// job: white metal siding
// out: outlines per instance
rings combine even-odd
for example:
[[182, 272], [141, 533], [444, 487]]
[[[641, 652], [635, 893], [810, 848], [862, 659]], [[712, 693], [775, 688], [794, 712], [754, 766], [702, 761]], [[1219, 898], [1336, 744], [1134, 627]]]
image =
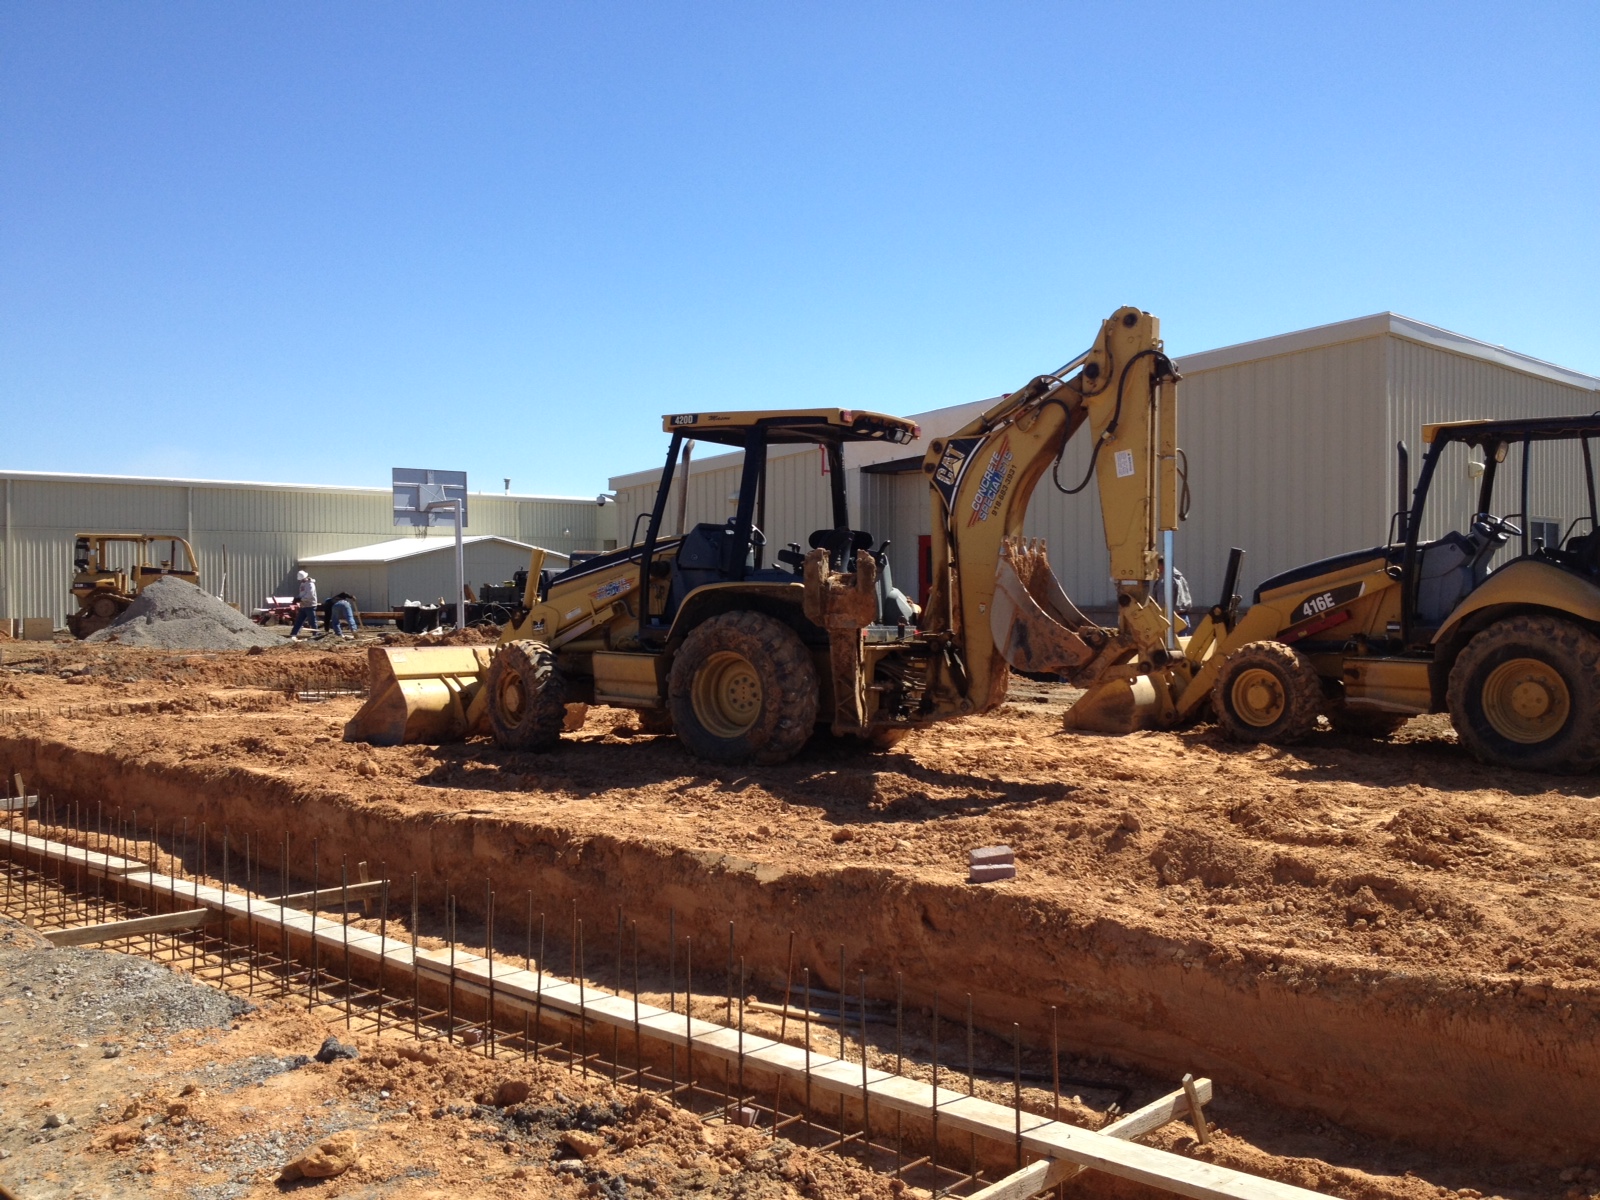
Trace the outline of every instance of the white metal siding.
[[[0, 563], [0, 616], [50, 616], [60, 625], [72, 607], [69, 593], [74, 535], [84, 531], [172, 533], [189, 537], [197, 555], [203, 586], [214, 592], [223, 588], [225, 546], [227, 566], [226, 598], [248, 611], [269, 594], [290, 594], [298, 559], [394, 538], [390, 493], [383, 489], [347, 489], [151, 480], [98, 481], [1, 475], [10, 502]], [[474, 494], [469, 503], [469, 532], [500, 535], [563, 552], [602, 548], [601, 509], [593, 501]], [[451, 531], [435, 529], [432, 538], [451, 538]]]

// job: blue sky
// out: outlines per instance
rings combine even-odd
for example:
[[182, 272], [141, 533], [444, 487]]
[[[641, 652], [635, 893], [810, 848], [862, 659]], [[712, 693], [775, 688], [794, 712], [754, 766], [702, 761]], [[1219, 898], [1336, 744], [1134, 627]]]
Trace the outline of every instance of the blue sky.
[[610, 475], [658, 463], [663, 411], [834, 403], [909, 413], [1006, 391], [1079, 351], [1105, 315], [1126, 302], [1155, 311], [1176, 354], [1387, 309], [1600, 374], [1600, 6], [892, 4], [42, 4], [4, 0], [0, 19], [0, 467], [383, 485], [393, 464], [469, 470], [475, 488], [592, 496]]

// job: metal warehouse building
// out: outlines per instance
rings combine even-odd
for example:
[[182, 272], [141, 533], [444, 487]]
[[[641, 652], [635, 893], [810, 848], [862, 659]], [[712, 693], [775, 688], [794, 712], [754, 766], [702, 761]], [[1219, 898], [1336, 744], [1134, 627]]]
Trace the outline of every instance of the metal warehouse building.
[[[68, 589], [73, 571], [74, 537], [80, 532], [150, 532], [185, 536], [195, 548], [203, 587], [214, 593], [224, 589], [224, 548], [227, 562], [225, 598], [248, 611], [269, 594], [291, 594], [297, 562], [306, 557], [394, 539], [391, 489], [0, 471], [3, 505], [3, 552], [0, 556], [0, 603], [7, 618], [52, 617], [59, 627], [72, 604]], [[562, 552], [604, 549], [615, 540], [615, 506], [600, 507], [593, 498], [474, 494], [469, 499], [468, 533], [493, 535]], [[453, 591], [453, 559], [442, 583], [433, 585], [429, 599]], [[454, 539], [451, 528], [434, 528], [428, 540], [441, 544]]]
[[[1197, 605], [1219, 594], [1229, 547], [1245, 548], [1244, 594], [1269, 575], [1315, 559], [1384, 542], [1395, 503], [1395, 442], [1405, 440], [1419, 459], [1422, 423], [1485, 417], [1585, 414], [1600, 408], [1600, 379], [1394, 314], [1384, 313], [1182, 357], [1180, 441], [1187, 453], [1193, 508], [1177, 540], [1177, 563], [1190, 580]], [[928, 440], [950, 434], [995, 401], [985, 400], [920, 414], [923, 438], [909, 447], [847, 445], [845, 452], [853, 524], [887, 541], [896, 584], [914, 597], [927, 588], [927, 566], [920, 551], [931, 528], [928, 487], [919, 465]], [[1067, 497], [1046, 476], [1034, 493], [1024, 531], [1048, 539], [1053, 566], [1069, 594], [1084, 606], [1107, 607], [1114, 601], [1095, 490]], [[824, 461], [815, 447], [773, 447], [769, 453], [768, 545], [805, 544], [811, 531], [830, 524]], [[1529, 518], [1564, 525], [1589, 512], [1577, 449], [1548, 467], [1536, 459]], [[742, 453], [693, 460], [688, 483], [687, 522], [724, 521], [732, 514]], [[1472, 505], [1465, 461], [1437, 483], [1427, 516], [1427, 537], [1466, 524]], [[612, 478], [623, 539], [653, 502], [660, 468]], [[1081, 479], [1088, 462], [1088, 438], [1081, 436], [1068, 449], [1059, 474], [1069, 484]]]

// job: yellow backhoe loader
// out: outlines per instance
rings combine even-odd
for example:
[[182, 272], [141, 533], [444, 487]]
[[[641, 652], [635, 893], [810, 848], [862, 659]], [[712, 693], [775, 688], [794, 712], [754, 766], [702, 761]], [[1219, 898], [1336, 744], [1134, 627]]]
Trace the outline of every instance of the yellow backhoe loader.
[[[672, 443], [641, 541], [551, 576], [535, 550], [522, 603], [495, 647], [372, 650], [369, 699], [347, 727], [346, 739], [391, 744], [489, 733], [508, 748], [546, 749], [560, 738], [568, 704], [593, 702], [639, 709], [647, 728], [673, 731], [693, 754], [716, 761], [781, 762], [796, 753], [820, 725], [883, 747], [919, 725], [993, 709], [1005, 699], [1009, 667], [1090, 676], [1131, 663], [1165, 664], [1169, 619], [1152, 595], [1159, 533], [1177, 525], [1176, 379], [1152, 315], [1126, 307], [1104, 322], [1089, 351], [1056, 372], [1036, 378], [952, 435], [931, 442], [922, 466], [931, 488], [935, 579], [923, 611], [892, 584], [886, 547], [850, 524], [842, 447], [853, 442], [911, 443], [921, 432], [906, 419], [852, 410], [675, 414], [663, 418]], [[1117, 630], [1098, 629], [1071, 605], [1050, 572], [1042, 546], [1019, 540], [1029, 497], [1073, 434], [1087, 423], [1094, 440], [1093, 463], [1121, 605]], [[768, 446], [817, 443], [831, 461], [832, 523], [771, 556], [763, 533]], [[736, 514], [724, 524], [703, 523], [675, 538], [664, 533], [675, 469], [690, 439], [744, 450]]]
[[[1447, 712], [1464, 746], [1491, 764], [1568, 773], [1600, 766], [1600, 525], [1591, 444], [1600, 434], [1600, 415], [1432, 424], [1422, 429], [1426, 453], [1413, 493], [1406, 447], [1399, 446], [1397, 504], [1390, 543], [1308, 564], [1264, 580], [1241, 616], [1236, 588], [1241, 552], [1233, 551], [1220, 600], [1173, 655], [1130, 655], [1108, 669], [1078, 678], [1094, 686], [1067, 714], [1067, 727], [1119, 733], [1140, 724], [1169, 728], [1211, 709], [1230, 738], [1283, 744], [1304, 737], [1324, 713], [1335, 726], [1383, 736], [1414, 714]], [[1514, 499], [1497, 494], [1500, 468], [1515, 449], [1519, 468]]]
[[[173, 535], [113, 533], [79, 533], [75, 539], [74, 573], [70, 591], [78, 608], [67, 619], [68, 629], [78, 638], [86, 638], [113, 622], [152, 580], [173, 576], [198, 586], [199, 578], [195, 557], [187, 539]], [[131, 562], [113, 566], [113, 547], [129, 546]], [[158, 560], [151, 557], [165, 547], [167, 557]]]

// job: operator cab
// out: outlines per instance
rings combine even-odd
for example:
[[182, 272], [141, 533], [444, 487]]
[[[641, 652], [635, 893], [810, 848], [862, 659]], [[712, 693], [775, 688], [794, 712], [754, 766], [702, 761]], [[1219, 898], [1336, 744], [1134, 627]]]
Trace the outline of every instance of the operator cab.
[[[1388, 549], [1407, 585], [1403, 619], [1408, 641], [1428, 640], [1494, 571], [1521, 560], [1541, 561], [1600, 584], [1600, 523], [1591, 442], [1600, 436], [1600, 415], [1579, 417], [1453, 422], [1424, 426], [1423, 441], [1429, 447], [1413, 498], [1399, 514], [1403, 544]], [[1420, 537], [1425, 527], [1443, 522], [1452, 503], [1471, 503], [1464, 531], [1454, 529], [1427, 541]], [[1438, 493], [1431, 511], [1429, 499]], [[1501, 470], [1510, 461], [1513, 471]]]
[[[878, 564], [878, 624], [897, 627], [915, 624], [916, 609], [893, 584], [885, 542], [874, 549], [871, 533], [852, 528], [849, 517], [842, 446], [847, 442], [882, 441], [907, 445], [921, 434], [916, 424], [884, 414], [837, 409], [799, 411], [676, 414], [663, 417], [663, 429], [673, 437], [643, 540], [641, 571], [646, 580], [667, 579], [665, 605], [651, 605], [650, 619], [642, 624], [642, 636], [664, 635], [685, 599], [698, 588], [721, 583], [793, 585], [801, 579], [807, 549], [826, 549], [834, 571], [851, 570], [857, 551], [867, 550]], [[769, 449], [775, 445], [813, 444], [822, 447], [830, 489], [832, 525], [811, 532], [804, 549], [795, 541], [774, 553], [766, 534]], [[665, 532], [674, 474], [689, 440], [730, 446], [745, 452], [734, 515], [722, 524], [702, 521], [675, 538]]]

